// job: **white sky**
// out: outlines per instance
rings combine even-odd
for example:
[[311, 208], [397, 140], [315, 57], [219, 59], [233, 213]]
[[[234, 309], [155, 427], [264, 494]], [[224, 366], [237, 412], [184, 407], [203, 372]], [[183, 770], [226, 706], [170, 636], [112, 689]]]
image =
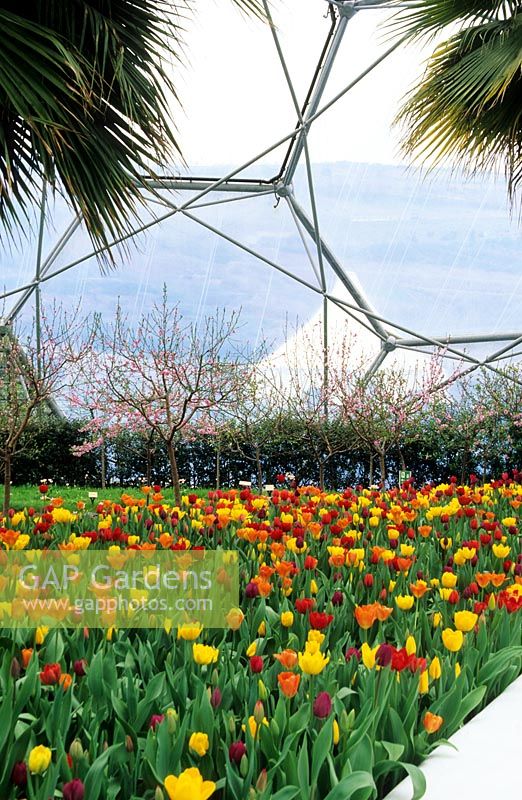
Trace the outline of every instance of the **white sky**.
[[[175, 78], [183, 108], [175, 114], [182, 150], [189, 165], [241, 164], [291, 131], [296, 121], [290, 96], [268, 26], [258, 21], [245, 18], [230, 0], [197, 0], [193, 19], [187, 20], [185, 68]], [[421, 74], [429, 50], [410, 45], [391, 55], [317, 123], [310, 138], [311, 157], [314, 162], [346, 161], [398, 163], [398, 131], [390, 128], [401, 98]], [[328, 8], [326, 0], [273, 0], [272, 9], [299, 102], [303, 101], [328, 31], [329, 21], [324, 15]], [[391, 13], [372, 9], [358, 12], [349, 23], [325, 96], [326, 101], [345, 86], [389, 46], [382, 24]], [[279, 152], [265, 158], [266, 163], [280, 163], [283, 154]]]

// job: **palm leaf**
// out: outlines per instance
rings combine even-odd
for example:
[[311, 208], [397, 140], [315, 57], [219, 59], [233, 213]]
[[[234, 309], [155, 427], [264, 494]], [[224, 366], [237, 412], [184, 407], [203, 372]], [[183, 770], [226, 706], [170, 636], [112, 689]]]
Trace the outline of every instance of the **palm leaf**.
[[[449, 16], [449, 7], [453, 7], [452, 21], [456, 21], [456, 7], [462, 10], [460, 29], [437, 47], [430, 58], [424, 75], [406, 98], [396, 120], [406, 131], [402, 144], [404, 153], [424, 163], [439, 164], [451, 159], [472, 173], [480, 170], [505, 168], [510, 196], [512, 202], [522, 180], [522, 80], [521, 76], [522, 54], [522, 16], [508, 13], [512, 3], [482, 3], [467, 1], [450, 3], [446, 0], [429, 0], [414, 5], [448, 12], [444, 15], [434, 15], [432, 22]], [[414, 36], [420, 32], [420, 10], [416, 9]], [[422, 21], [428, 34], [436, 30], [426, 17]], [[478, 7], [490, 6], [491, 14], [479, 13]]]
[[[9, 239], [27, 222], [44, 181], [54, 190], [61, 191], [83, 219], [96, 248], [131, 231], [143, 200], [139, 186], [143, 175], [153, 175], [160, 166], [181, 157], [172, 119], [172, 103], [176, 98], [172, 65], [179, 61], [184, 19], [190, 8], [184, 0], [128, 0], [43, 0], [25, 4], [4, 3], [0, 11], [3, 44], [0, 53], [0, 220]], [[259, 0], [232, 0], [243, 11], [263, 16]]]

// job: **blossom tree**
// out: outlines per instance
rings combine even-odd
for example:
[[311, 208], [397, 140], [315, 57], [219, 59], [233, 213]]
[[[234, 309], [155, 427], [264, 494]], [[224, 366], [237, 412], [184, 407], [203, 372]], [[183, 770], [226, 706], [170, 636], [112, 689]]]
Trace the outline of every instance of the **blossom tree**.
[[326, 377], [325, 362], [327, 357], [330, 371], [333, 363], [339, 372], [348, 375], [351, 369], [352, 356], [355, 337], [349, 330], [339, 331], [334, 343], [324, 353], [322, 325], [320, 321], [309, 330], [302, 329], [294, 336], [286, 336], [285, 348], [272, 359], [267, 373], [269, 382], [283, 401], [283, 405], [290, 420], [298, 423], [299, 433], [316, 465], [320, 489], [324, 488], [326, 466], [335, 455], [349, 450], [352, 444], [334, 401], [335, 383]]
[[280, 432], [286, 411], [284, 393], [278, 390], [272, 381], [267, 380], [264, 367], [265, 361], [260, 362], [256, 355], [257, 367], [251, 371], [249, 378], [244, 384], [236, 403], [228, 410], [227, 417], [228, 425], [223, 426], [228, 446], [234, 451], [238, 452], [246, 461], [250, 461], [255, 468], [258, 489], [261, 493], [263, 486], [263, 454], [265, 449]]
[[435, 395], [442, 396], [452, 380], [445, 377], [440, 356], [434, 356], [423, 368], [417, 367], [409, 371], [397, 366], [387, 369], [382, 369], [369, 378], [366, 374], [367, 365], [362, 361], [349, 374], [335, 365], [331, 368], [332, 396], [341, 416], [354, 438], [368, 453], [370, 461], [370, 482], [373, 482], [373, 459], [378, 458], [381, 483], [386, 481], [386, 454], [397, 447], [403, 470], [405, 466], [401, 447], [412, 441], [419, 431], [422, 418], [428, 413], [430, 403]]
[[90, 346], [89, 336], [81, 320], [72, 322], [61, 306], [53, 306], [48, 313], [42, 313], [39, 336], [34, 325], [25, 338], [9, 325], [0, 326], [0, 456], [3, 465], [4, 487], [3, 509], [5, 514], [9, 508], [11, 488], [12, 460], [19, 448], [22, 435], [35, 414], [46, 409], [48, 413], [61, 414], [56, 399], [65, 393], [71, 382], [73, 366], [81, 361]]
[[97, 398], [93, 417], [86, 425], [93, 437], [108, 436], [122, 429], [153, 432], [165, 447], [168, 455], [176, 503], [181, 503], [181, 486], [175, 447], [181, 437], [190, 437], [198, 433], [213, 433], [212, 413], [215, 408], [223, 409], [234, 404], [251, 370], [251, 362], [245, 350], [239, 349], [235, 339], [240, 313], [220, 311], [197, 324], [186, 321], [177, 305], [170, 306], [165, 289], [162, 300], [157, 303], [133, 325], [118, 306], [114, 320], [107, 324], [98, 319], [95, 325], [95, 345], [91, 373], [96, 379]]

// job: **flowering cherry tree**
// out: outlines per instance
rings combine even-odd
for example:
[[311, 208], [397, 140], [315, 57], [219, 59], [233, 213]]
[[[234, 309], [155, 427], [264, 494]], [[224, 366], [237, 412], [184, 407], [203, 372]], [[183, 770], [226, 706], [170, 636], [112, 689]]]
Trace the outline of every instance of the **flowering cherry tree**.
[[325, 373], [325, 358], [329, 366], [329, 375], [333, 364], [339, 374], [350, 374], [355, 336], [348, 328], [339, 332], [326, 354], [323, 347], [322, 323], [318, 323], [309, 330], [301, 330], [297, 336], [291, 337], [287, 335], [284, 349], [279, 356], [272, 360], [269, 381], [284, 400], [284, 406], [290, 422], [298, 422], [299, 433], [317, 467], [319, 487], [324, 488], [326, 466], [335, 455], [349, 450], [352, 444], [335, 403], [336, 384]]
[[170, 465], [172, 483], [177, 504], [181, 503], [181, 487], [175, 447], [181, 437], [190, 437], [197, 433], [212, 433], [214, 429], [211, 413], [216, 408], [222, 409], [234, 403], [251, 369], [248, 357], [237, 345], [234, 338], [239, 320], [239, 313], [221, 311], [197, 324], [185, 320], [177, 305], [170, 305], [165, 290], [161, 299], [133, 325], [120, 307], [117, 308], [114, 320], [106, 325], [100, 318], [95, 323], [95, 344], [89, 376], [96, 382], [92, 419], [85, 426], [92, 436], [86, 447], [99, 445], [101, 435], [108, 437], [124, 429], [140, 432], [153, 432], [166, 448]]
[[61, 306], [53, 306], [48, 313], [42, 313], [39, 342], [34, 325], [24, 337], [9, 325], [0, 326], [0, 456], [3, 465], [4, 487], [3, 509], [5, 514], [9, 508], [11, 488], [12, 460], [19, 448], [22, 435], [37, 411], [47, 408], [47, 413], [61, 413], [56, 399], [64, 395], [72, 380], [72, 370], [90, 348], [89, 335], [81, 321], [72, 322]]
[[451, 380], [445, 377], [440, 356], [435, 356], [422, 368], [418, 366], [411, 371], [397, 366], [387, 369], [382, 369], [370, 377], [366, 376], [367, 365], [362, 361], [349, 372], [334, 365], [331, 371], [332, 392], [333, 402], [354, 439], [367, 451], [370, 459], [370, 482], [373, 482], [373, 463], [376, 456], [378, 460], [381, 482], [386, 481], [386, 454], [397, 447], [403, 470], [405, 466], [401, 448], [415, 438], [418, 434], [423, 417], [427, 415], [434, 396], [442, 397]]

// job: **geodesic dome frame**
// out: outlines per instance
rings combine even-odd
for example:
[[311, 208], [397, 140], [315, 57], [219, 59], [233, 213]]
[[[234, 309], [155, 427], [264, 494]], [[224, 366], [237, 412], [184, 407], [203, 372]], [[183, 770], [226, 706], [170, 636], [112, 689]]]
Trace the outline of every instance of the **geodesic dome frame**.
[[[297, 119], [295, 128], [270, 146], [233, 170], [218, 178], [203, 176], [166, 176], [158, 179], [142, 178], [143, 189], [157, 192], [192, 192], [187, 202], [180, 203], [161, 195], [169, 210], [108, 245], [112, 247], [175, 215], [181, 215], [305, 287], [323, 299], [323, 342], [326, 353], [328, 349], [328, 304], [334, 304], [380, 341], [379, 353], [368, 366], [367, 376], [371, 377], [394, 351], [407, 350], [425, 353], [440, 349], [445, 357], [462, 362], [461, 376], [482, 367], [497, 373], [500, 360], [521, 354], [516, 349], [522, 342], [522, 333], [505, 331], [455, 336], [428, 336], [382, 316], [374, 309], [356, 277], [344, 267], [322, 235], [308, 145], [308, 136], [314, 123], [399, 47], [404, 40], [396, 41], [329, 101], [321, 103], [348, 24], [355, 14], [388, 8], [398, 9], [400, 4], [391, 5], [384, 0], [317, 0], [318, 7], [326, 8], [330, 23], [323, 49], [303, 105], [299, 103], [276, 28], [271, 23], [270, 31]], [[248, 197], [270, 195], [288, 208], [315, 277], [315, 283], [306, 280], [286, 266], [271, 259], [198, 216], [197, 209], [210, 205], [225, 204]], [[40, 206], [40, 221], [35, 274], [32, 281], [0, 295], [0, 297], [19, 296], [4, 318], [4, 324], [11, 324], [31, 297], [35, 295], [36, 317], [38, 326], [41, 285], [101, 253], [102, 249], [94, 250], [58, 269], [51, 269], [81, 223], [81, 217], [76, 216], [44, 259], [42, 250], [43, 232], [46, 208], [44, 191]], [[286, 143], [287, 150], [278, 173], [269, 179], [242, 178], [241, 173]], [[297, 167], [304, 160], [310, 214], [296, 198], [293, 181]], [[482, 360], [463, 350], [459, 346], [495, 343], [502, 344]], [[327, 290], [329, 271], [334, 274], [349, 296], [349, 302]], [[267, 16], [272, 21], [267, 0], [262, 0]], [[209, 198], [217, 193], [225, 195], [213, 200]]]

